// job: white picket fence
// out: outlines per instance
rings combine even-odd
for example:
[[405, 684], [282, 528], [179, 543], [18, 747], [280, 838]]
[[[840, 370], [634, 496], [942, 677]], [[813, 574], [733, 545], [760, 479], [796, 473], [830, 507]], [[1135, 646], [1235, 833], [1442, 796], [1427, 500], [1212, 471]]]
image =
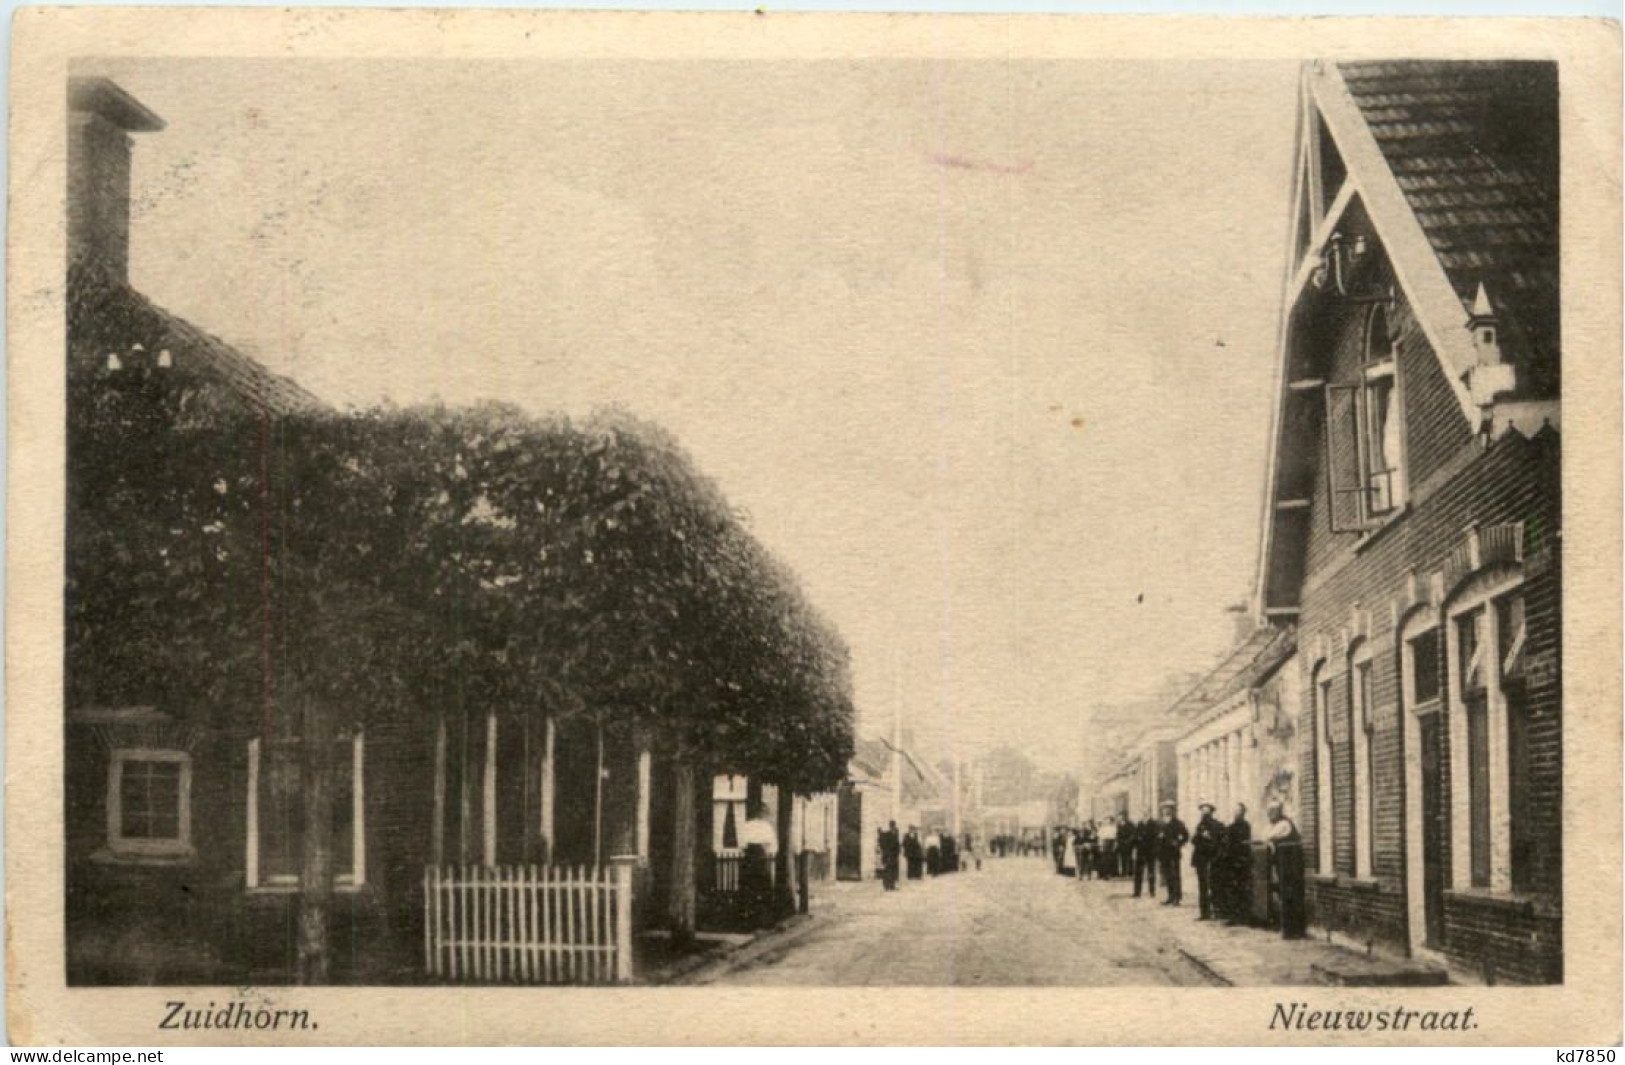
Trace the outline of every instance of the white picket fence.
[[721, 893], [730, 894], [738, 891], [743, 863], [743, 852], [736, 850], [724, 850], [716, 853], [714, 857], [715, 865], [715, 873], [714, 890]]
[[[712, 890], [723, 895], [730, 895], [740, 891], [745, 855], [743, 850], [729, 849], [717, 852], [712, 856], [715, 870]], [[776, 857], [770, 854], [766, 856], [766, 870], [770, 883], [776, 882]]]
[[606, 866], [563, 867], [542, 865], [430, 866], [424, 871], [426, 964], [431, 977], [454, 982], [496, 982], [550, 984], [606, 984], [632, 981], [632, 867], [625, 862]]

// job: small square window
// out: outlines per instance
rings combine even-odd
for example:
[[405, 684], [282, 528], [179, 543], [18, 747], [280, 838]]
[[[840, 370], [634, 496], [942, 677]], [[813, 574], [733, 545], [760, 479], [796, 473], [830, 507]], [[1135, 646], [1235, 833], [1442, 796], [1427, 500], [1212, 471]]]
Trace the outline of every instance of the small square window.
[[113, 854], [175, 856], [190, 854], [190, 756], [184, 752], [156, 750], [114, 750], [110, 763], [108, 797], [108, 842]]

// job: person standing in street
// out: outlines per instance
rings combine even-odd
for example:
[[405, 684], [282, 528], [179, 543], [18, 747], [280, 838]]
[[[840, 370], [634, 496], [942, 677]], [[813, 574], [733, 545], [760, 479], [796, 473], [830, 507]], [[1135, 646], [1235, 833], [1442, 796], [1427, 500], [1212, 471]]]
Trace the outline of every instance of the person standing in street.
[[923, 875], [924, 851], [918, 833], [917, 826], [911, 825], [903, 842], [903, 853], [907, 863], [907, 873], [908, 879], [915, 880], [921, 879]]
[[1157, 821], [1148, 812], [1135, 830], [1134, 869], [1134, 896], [1140, 897], [1142, 880], [1146, 882], [1148, 898], [1156, 898], [1156, 872], [1159, 859], [1160, 831]]
[[1116, 861], [1116, 824], [1108, 818], [1100, 824], [1090, 823], [1095, 830], [1095, 875], [1102, 880], [1111, 880], [1111, 863]]
[[1267, 837], [1278, 890], [1280, 927], [1283, 938], [1302, 938], [1307, 930], [1303, 850], [1297, 826], [1286, 814], [1279, 800], [1270, 802], [1267, 808], [1269, 827]]
[[1219, 881], [1222, 886], [1223, 903], [1220, 914], [1229, 925], [1246, 922], [1249, 910], [1252, 860], [1250, 825], [1246, 818], [1246, 805], [1237, 804], [1231, 824], [1227, 827], [1224, 856], [1222, 861], [1223, 871]]
[[1176, 814], [1176, 804], [1171, 800], [1164, 800], [1161, 806], [1163, 818], [1159, 828], [1159, 853], [1166, 893], [1164, 905], [1177, 906], [1182, 903], [1182, 871], [1180, 865], [1183, 847], [1189, 840], [1189, 831]]
[[890, 821], [887, 829], [882, 831], [880, 843], [883, 867], [883, 886], [886, 891], [895, 891], [898, 886], [901, 843], [895, 821]]
[[1135, 841], [1137, 832], [1136, 828], [1125, 813], [1119, 813], [1117, 819], [1118, 855], [1119, 863], [1118, 874], [1125, 879], [1133, 875]]
[[1197, 879], [1199, 910], [1198, 920], [1207, 921], [1213, 919], [1213, 899], [1216, 867], [1224, 851], [1225, 829], [1214, 816], [1215, 806], [1207, 801], [1198, 804], [1201, 816], [1194, 833], [1192, 863]]

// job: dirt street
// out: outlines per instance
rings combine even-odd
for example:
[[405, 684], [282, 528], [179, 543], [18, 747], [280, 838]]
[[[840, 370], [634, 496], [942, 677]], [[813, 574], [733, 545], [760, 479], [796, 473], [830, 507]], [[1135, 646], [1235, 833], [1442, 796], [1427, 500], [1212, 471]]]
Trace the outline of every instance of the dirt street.
[[1204, 985], [1210, 981], [1150, 922], [1136, 920], [1136, 915], [1161, 904], [1056, 875], [1047, 861], [1035, 858], [985, 860], [981, 869], [920, 881], [904, 881], [897, 892], [885, 893], [878, 882], [815, 884], [814, 922], [804, 928], [696, 972], [688, 982], [746, 986], [800, 985], [847, 986], [886, 985], [1085, 986]]

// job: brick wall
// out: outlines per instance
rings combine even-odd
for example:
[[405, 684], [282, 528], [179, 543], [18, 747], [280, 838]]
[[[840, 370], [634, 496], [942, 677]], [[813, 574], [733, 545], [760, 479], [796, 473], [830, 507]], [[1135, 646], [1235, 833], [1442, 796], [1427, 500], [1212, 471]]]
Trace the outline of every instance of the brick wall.
[[[1303, 706], [1313, 707], [1310, 679], [1318, 643], [1324, 638], [1335, 674], [1329, 710], [1333, 731], [1333, 865], [1339, 877], [1311, 879], [1311, 920], [1362, 939], [1403, 949], [1406, 945], [1404, 748], [1399, 705], [1401, 689], [1391, 607], [1413, 571], [1425, 589], [1428, 576], [1441, 570], [1471, 524], [1524, 523], [1528, 745], [1525, 773], [1530, 794], [1527, 827], [1538, 847], [1531, 896], [1511, 901], [1453, 894], [1446, 897], [1444, 951], [1450, 958], [1492, 979], [1537, 982], [1562, 978], [1560, 932], [1562, 799], [1560, 642], [1561, 638], [1559, 448], [1555, 431], [1529, 439], [1510, 433], [1485, 448], [1475, 442], [1447, 380], [1410, 310], [1402, 305], [1388, 317], [1397, 340], [1411, 503], [1407, 513], [1376, 534], [1332, 533], [1329, 523], [1325, 432], [1318, 433], [1318, 470], [1314, 479], [1299, 630]], [[1352, 786], [1348, 779], [1350, 697], [1343, 636], [1357, 607], [1367, 619], [1372, 672], [1373, 878], [1355, 883], [1346, 874], [1353, 869]], [[1320, 350], [1304, 354], [1316, 372], [1331, 381], [1355, 381], [1365, 342], [1365, 308], [1346, 309], [1312, 338]], [[1299, 751], [1300, 819], [1313, 870], [1328, 871], [1317, 845], [1319, 788], [1312, 716], [1307, 713]], [[1446, 723], [1442, 809], [1450, 810], [1449, 743]]]

